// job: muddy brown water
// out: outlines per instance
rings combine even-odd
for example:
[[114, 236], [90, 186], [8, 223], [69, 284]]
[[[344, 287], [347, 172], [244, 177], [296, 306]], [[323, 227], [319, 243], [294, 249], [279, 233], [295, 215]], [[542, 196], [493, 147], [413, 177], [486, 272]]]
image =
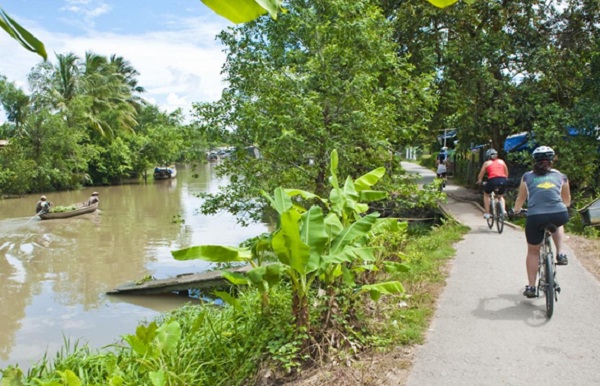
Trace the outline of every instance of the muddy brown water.
[[195, 300], [175, 295], [145, 296], [111, 296], [104, 293], [125, 283], [139, 280], [149, 275], [161, 279], [184, 273], [201, 272], [211, 268], [209, 263], [198, 261], [179, 262], [172, 258], [170, 251], [201, 244], [234, 245], [268, 230], [266, 224], [255, 224], [242, 228], [229, 213], [206, 217], [196, 212], [202, 200], [195, 195], [201, 192], [214, 192], [227, 181], [215, 178], [213, 164], [195, 166], [179, 166], [176, 179], [97, 188], [68, 192], [46, 193], [50, 202], [63, 206], [87, 200], [93, 190], [100, 193], [100, 210], [94, 213], [66, 219], [40, 220], [33, 212], [39, 195], [0, 200], [0, 369], [16, 364], [25, 369], [42, 358], [46, 352], [51, 360], [68, 339], [72, 343], [86, 344], [95, 349], [118, 341], [122, 335], [134, 333], [139, 322], [156, 318], [162, 312], [174, 309]]

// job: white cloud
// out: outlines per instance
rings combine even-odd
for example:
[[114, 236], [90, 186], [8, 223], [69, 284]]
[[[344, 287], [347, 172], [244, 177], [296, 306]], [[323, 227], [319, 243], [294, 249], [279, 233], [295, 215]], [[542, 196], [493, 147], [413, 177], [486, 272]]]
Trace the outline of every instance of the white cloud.
[[95, 19], [98, 17], [108, 13], [111, 11], [112, 7], [104, 1], [98, 0], [93, 1], [89, 0], [67, 0], [65, 6], [60, 9], [61, 11], [71, 13], [68, 18], [60, 18], [63, 23], [72, 25], [85, 30], [89, 30], [95, 26]]
[[[107, 56], [115, 54], [129, 61], [140, 74], [138, 78], [138, 84], [146, 89], [143, 97], [170, 112], [181, 107], [184, 113], [188, 112], [192, 102], [217, 100], [223, 88], [220, 72], [225, 59], [222, 45], [215, 40], [215, 35], [226, 25], [199, 19], [186, 19], [173, 21], [180, 29], [167, 31], [158, 31], [142, 34], [122, 34], [95, 32], [89, 32], [83, 36], [53, 33], [33, 23], [27, 23], [28, 29], [44, 42], [51, 62], [55, 62], [54, 53], [63, 54], [72, 52], [81, 57], [88, 51]], [[26, 50], [5, 34], [0, 33], [0, 50], [3, 54], [3, 59], [0, 63], [0, 73], [23, 89], [28, 91], [27, 76], [33, 66], [41, 61], [37, 55]], [[86, 3], [86, 1], [80, 1], [72, 3]]]

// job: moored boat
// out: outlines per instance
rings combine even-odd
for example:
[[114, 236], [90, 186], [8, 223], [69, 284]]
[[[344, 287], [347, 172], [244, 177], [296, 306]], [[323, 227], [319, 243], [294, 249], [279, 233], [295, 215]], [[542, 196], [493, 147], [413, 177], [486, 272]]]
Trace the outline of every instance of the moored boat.
[[52, 211], [38, 215], [42, 220], [53, 219], [57, 219], [68, 218], [93, 212], [97, 210], [99, 204], [95, 204], [87, 206], [83, 206], [80, 204], [72, 206], [77, 208], [72, 210], [61, 212], [52, 212]]
[[154, 179], [166, 179], [173, 178], [176, 176], [177, 172], [175, 165], [172, 165], [163, 167], [157, 166], [154, 170]]

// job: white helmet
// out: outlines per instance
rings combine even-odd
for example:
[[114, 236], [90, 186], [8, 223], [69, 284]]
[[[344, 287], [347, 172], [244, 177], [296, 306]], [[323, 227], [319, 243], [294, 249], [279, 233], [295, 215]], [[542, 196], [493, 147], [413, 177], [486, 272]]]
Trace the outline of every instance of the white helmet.
[[538, 161], [545, 160], [553, 161], [555, 154], [554, 150], [551, 148], [547, 146], [540, 146], [533, 151], [532, 155], [533, 157], [536, 162]]

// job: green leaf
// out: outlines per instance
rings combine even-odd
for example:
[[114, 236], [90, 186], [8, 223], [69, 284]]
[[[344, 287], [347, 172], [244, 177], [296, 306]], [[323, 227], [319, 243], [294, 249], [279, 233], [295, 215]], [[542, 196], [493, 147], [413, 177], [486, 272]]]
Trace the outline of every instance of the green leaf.
[[251, 251], [246, 248], [229, 247], [214, 245], [204, 245], [202, 246], [195, 246], [188, 248], [179, 250], [171, 251], [172, 256], [177, 260], [183, 261], [199, 259], [211, 262], [217, 262], [221, 263], [226, 262], [247, 261], [251, 259]]
[[268, 287], [272, 287], [279, 283], [281, 279], [281, 275], [284, 270], [283, 266], [279, 264], [270, 264], [263, 266], [259, 267], [252, 270], [247, 273], [249, 279], [252, 283], [257, 284], [261, 282], [266, 282], [268, 285]]
[[330, 159], [330, 171], [331, 175], [329, 179], [330, 184], [332, 185], [335, 190], [339, 190], [339, 183], [337, 177], [337, 169], [339, 160], [337, 151], [338, 150], [334, 149], [331, 154]]
[[404, 293], [405, 290], [401, 283], [397, 281], [390, 282], [378, 283], [370, 285], [364, 285], [361, 289], [362, 293], [363, 292], [369, 291], [371, 297], [373, 301], [378, 301], [381, 296], [387, 294], [395, 294]]
[[164, 386], [165, 384], [165, 374], [164, 370], [160, 370], [156, 371], [150, 371], [148, 374], [153, 386]]
[[353, 254], [359, 259], [365, 262], [372, 262], [376, 260], [376, 259], [373, 252], [373, 248], [367, 247], [362, 247], [358, 248], [354, 248], [353, 250]]
[[253, 20], [267, 13], [267, 9], [260, 5], [256, 0], [202, 0], [203, 3], [219, 15], [236, 24], [245, 23]]
[[330, 239], [335, 239], [344, 229], [343, 225], [338, 217], [333, 213], [329, 213], [325, 218], [324, 222], [325, 224], [325, 229]]
[[314, 206], [302, 215], [302, 226], [300, 231], [302, 240], [310, 249], [310, 257], [307, 272], [312, 272], [318, 269], [320, 257], [323, 253], [329, 239], [328, 235], [325, 228], [325, 225], [322, 208]]
[[335, 254], [340, 253], [345, 247], [366, 235], [375, 223], [379, 214], [377, 213], [372, 213], [352, 224], [341, 232], [332, 243], [331, 250], [331, 254]]
[[124, 382], [122, 377], [119, 375], [114, 375], [110, 376], [108, 385], [111, 386], [123, 386]]
[[282, 8], [282, 0], [256, 0], [257, 3], [269, 12], [270, 16], [274, 19], [278, 19], [277, 18], [278, 11]]
[[172, 320], [171, 322], [163, 324], [156, 330], [157, 334], [156, 338], [157, 346], [160, 352], [165, 353], [171, 352], [176, 349], [177, 345], [181, 338], [181, 327], [178, 322]]
[[228, 293], [223, 291], [213, 291], [214, 295], [218, 297], [231, 306], [235, 309], [238, 310], [241, 308], [239, 303], [237, 299]]
[[136, 353], [142, 356], [147, 355], [150, 350], [150, 345], [156, 336], [157, 324], [156, 322], [150, 322], [147, 326], [143, 325], [138, 325], [136, 329], [136, 334], [134, 335], [129, 334], [122, 337], [131, 347]]
[[[393, 232], [406, 231], [408, 222], [399, 223], [397, 219], [393, 218], [383, 218], [378, 220], [372, 228], [371, 231], [374, 234], [392, 233]], [[399, 225], [403, 223], [405, 225]]]
[[360, 201], [363, 202], [371, 202], [381, 200], [387, 197], [388, 193], [383, 191], [363, 190], [361, 191], [360, 192]]
[[281, 223], [281, 228], [275, 234], [273, 238], [273, 248], [279, 259], [282, 263], [289, 266], [296, 271], [302, 274], [306, 274], [307, 264], [310, 254], [310, 249], [307, 245], [303, 243], [300, 237], [300, 233], [299, 224], [300, 214], [294, 210], [289, 210], [281, 215], [280, 219]]
[[28, 50], [36, 53], [46, 60], [47, 60], [47, 54], [43, 43], [28, 31], [7, 15], [1, 7], [0, 9], [0, 26], [12, 37], [19, 42], [22, 46]]
[[293, 197], [297, 195], [299, 195], [303, 198], [308, 200], [313, 199], [317, 199], [326, 204], [327, 200], [322, 198], [319, 196], [313, 193], [304, 190], [298, 189], [285, 189], [285, 192], [288, 196]]
[[78, 376], [71, 370], [68, 369], [63, 372], [61, 371], [56, 371], [62, 379], [62, 385], [67, 386], [80, 386], [83, 384], [82, 383]]
[[374, 261], [376, 260], [373, 254], [372, 248], [362, 247], [356, 247], [348, 246], [338, 253], [334, 254], [326, 255], [322, 256], [321, 268], [324, 269], [333, 264], [350, 263], [358, 259], [365, 261]]
[[231, 283], [235, 285], [246, 285], [250, 284], [249, 280], [248, 279], [245, 275], [239, 273], [226, 271], [222, 271], [222, 276]]
[[273, 208], [280, 214], [281, 214], [288, 210], [292, 207], [292, 201], [290, 195], [286, 194], [285, 190], [280, 187], [275, 189], [274, 196]]
[[374, 185], [385, 175], [386, 170], [383, 166], [373, 170], [360, 177], [354, 181], [355, 190], [360, 191], [368, 189]]
[[23, 384], [21, 380], [23, 376], [23, 372], [20, 368], [16, 367], [9, 366], [4, 370], [2, 372], [2, 381], [0, 385], [5, 386], [22, 386]]
[[402, 263], [396, 262], [384, 261], [383, 263], [385, 267], [386, 271], [391, 273], [394, 272], [407, 272], [411, 271], [411, 267], [409, 265]]
[[426, 0], [428, 1], [435, 6], [442, 9], [447, 7], [457, 2], [459, 0]]

